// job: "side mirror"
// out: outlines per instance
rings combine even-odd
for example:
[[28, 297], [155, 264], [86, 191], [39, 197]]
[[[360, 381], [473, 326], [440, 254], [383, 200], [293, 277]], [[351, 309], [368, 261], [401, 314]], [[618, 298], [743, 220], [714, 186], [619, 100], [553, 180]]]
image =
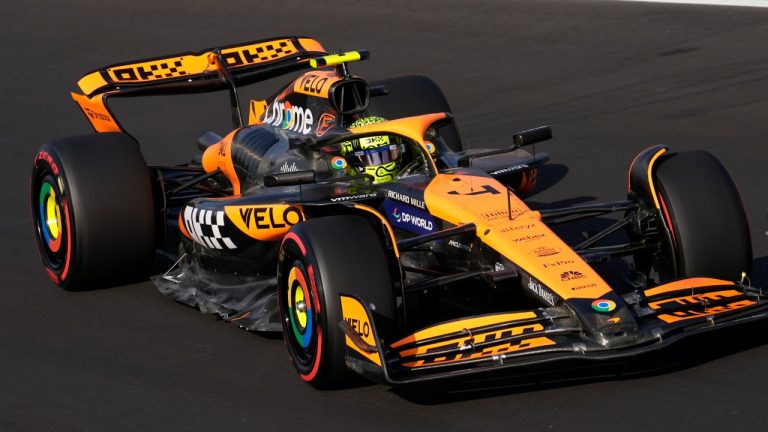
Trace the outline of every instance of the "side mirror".
[[539, 127], [519, 132], [513, 135], [513, 142], [518, 147], [522, 147], [536, 143], [552, 139], [552, 128], [548, 125]]

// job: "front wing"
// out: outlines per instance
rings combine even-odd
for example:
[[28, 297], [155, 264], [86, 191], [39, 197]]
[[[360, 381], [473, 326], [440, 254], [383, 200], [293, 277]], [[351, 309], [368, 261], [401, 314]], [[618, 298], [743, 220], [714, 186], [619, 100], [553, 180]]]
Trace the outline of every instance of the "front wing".
[[595, 327], [611, 325], [609, 317], [599, 324], [600, 319], [580, 319], [566, 306], [562, 306], [471, 317], [434, 325], [393, 341], [380, 340], [374, 320], [375, 314], [361, 299], [342, 295], [343, 321], [339, 324], [346, 335], [347, 354], [346, 359], [348, 367], [372, 379], [391, 384], [403, 384], [566, 360], [612, 360], [631, 357], [666, 347], [686, 337], [768, 318], [768, 303], [763, 290], [734, 283], [704, 278], [690, 278], [622, 296], [637, 321], [636, 331], [626, 332], [627, 326], [620, 327], [625, 334], [615, 335], [609, 340], [601, 337], [602, 333]]

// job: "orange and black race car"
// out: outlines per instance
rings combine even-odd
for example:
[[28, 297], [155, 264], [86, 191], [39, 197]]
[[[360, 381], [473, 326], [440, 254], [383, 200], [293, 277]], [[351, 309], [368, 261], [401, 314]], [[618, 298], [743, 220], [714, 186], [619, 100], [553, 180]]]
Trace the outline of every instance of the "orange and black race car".
[[[684, 337], [766, 317], [765, 293], [748, 282], [752, 259], [749, 229], [738, 192], [727, 170], [708, 152], [675, 153], [660, 145], [641, 152], [629, 166], [626, 200], [558, 209], [532, 209], [521, 198], [535, 186], [537, 169], [549, 156], [522, 148], [552, 137], [546, 126], [509, 135], [509, 148], [464, 150], [447, 101], [437, 85], [425, 77], [407, 76], [369, 83], [349, 73], [349, 64], [369, 57], [365, 50], [330, 55], [319, 42], [307, 37], [283, 37], [114, 65], [91, 72], [78, 82], [81, 92], [71, 94], [97, 133], [50, 141], [36, 155], [31, 180], [31, 201], [36, 239], [45, 270], [56, 284], [71, 290], [114, 284], [142, 275], [159, 252], [175, 262], [168, 271], [152, 278], [164, 294], [255, 330], [281, 330], [299, 377], [317, 388], [343, 384], [352, 371], [383, 383], [400, 384], [568, 359], [613, 359], [659, 349]], [[223, 136], [208, 131], [197, 140], [202, 154], [188, 164], [147, 167], [138, 143], [125, 131], [107, 106], [112, 97], [228, 91], [234, 129]], [[288, 73], [300, 74], [270, 98], [249, 101], [247, 120], [242, 113], [237, 88]], [[616, 222], [568, 243], [560, 229], [568, 222], [612, 214]], [[591, 265], [608, 261], [624, 263], [626, 283], [609, 284]]]

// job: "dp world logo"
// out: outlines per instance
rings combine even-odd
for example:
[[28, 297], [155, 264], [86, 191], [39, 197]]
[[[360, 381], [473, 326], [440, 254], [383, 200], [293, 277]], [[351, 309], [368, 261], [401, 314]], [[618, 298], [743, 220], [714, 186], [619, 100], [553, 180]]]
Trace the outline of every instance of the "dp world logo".
[[384, 213], [392, 225], [395, 227], [403, 229], [419, 234], [426, 234], [434, 231], [435, 227], [435, 222], [430, 214], [421, 210], [407, 206], [396, 204], [391, 199], [386, 199], [383, 204], [384, 209]]

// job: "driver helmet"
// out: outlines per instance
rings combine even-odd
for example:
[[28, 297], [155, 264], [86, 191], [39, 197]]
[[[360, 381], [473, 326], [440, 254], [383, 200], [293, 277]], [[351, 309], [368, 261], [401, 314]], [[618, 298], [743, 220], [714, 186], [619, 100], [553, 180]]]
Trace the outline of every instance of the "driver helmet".
[[[398, 138], [387, 135], [377, 135], [341, 142], [341, 152], [353, 170], [370, 175], [374, 178], [374, 183], [381, 183], [394, 180], [400, 169], [403, 149], [403, 145]], [[350, 129], [367, 125], [385, 122], [385, 118], [374, 116], [369, 116], [357, 120], [349, 125]]]

